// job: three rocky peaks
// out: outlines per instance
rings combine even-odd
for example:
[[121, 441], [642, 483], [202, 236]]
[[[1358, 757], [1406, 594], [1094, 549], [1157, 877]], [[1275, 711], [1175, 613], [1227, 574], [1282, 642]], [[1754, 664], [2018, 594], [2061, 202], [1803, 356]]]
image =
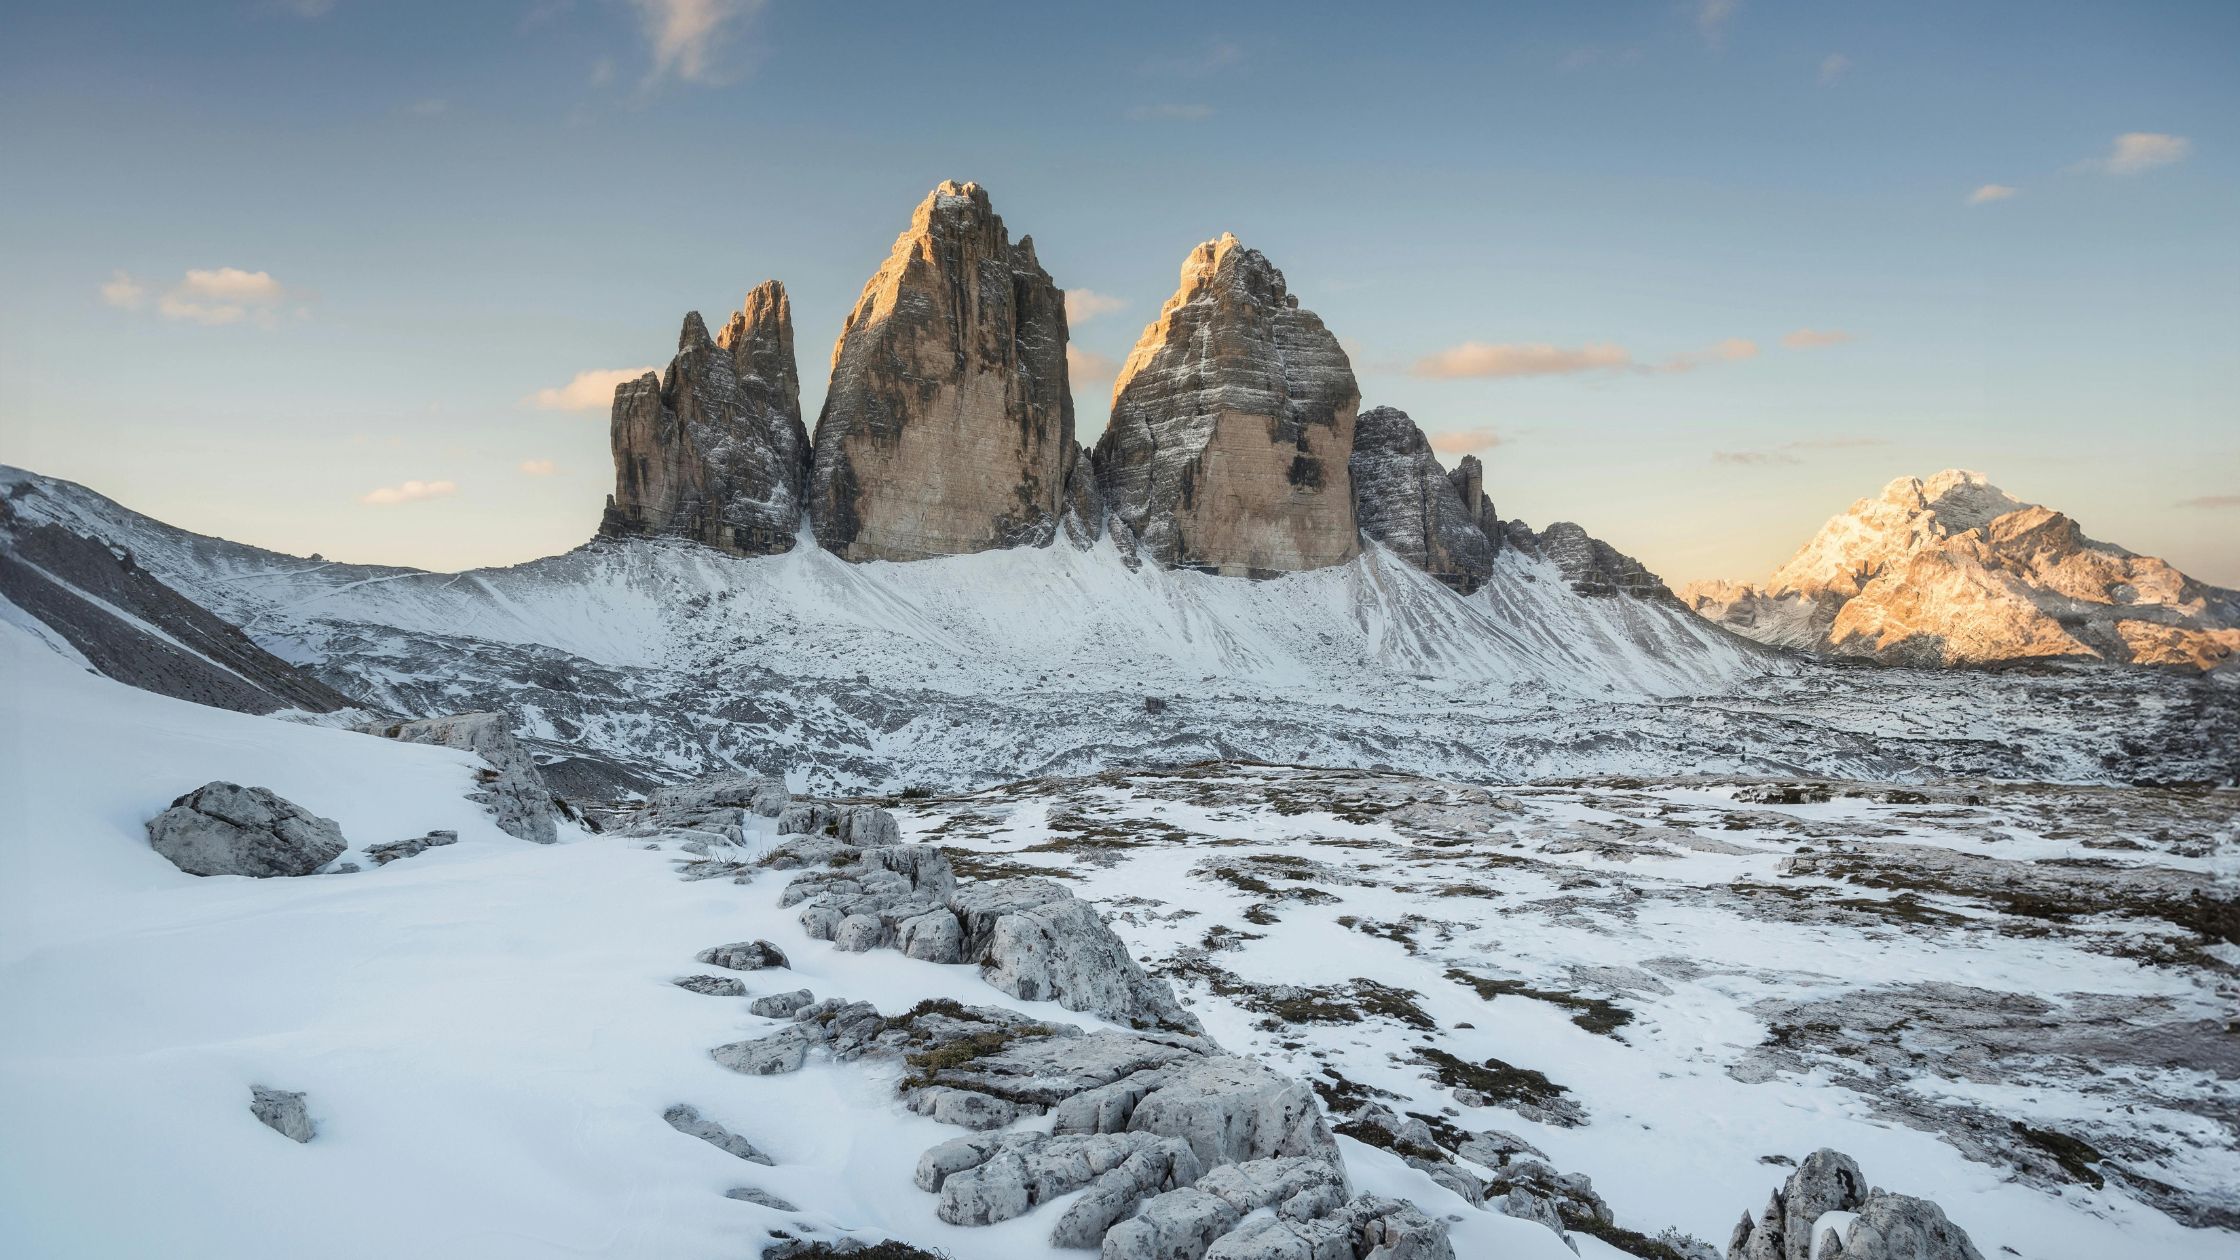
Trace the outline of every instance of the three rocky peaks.
[[1343, 348], [1264, 256], [1227, 234], [1190, 252], [1174, 295], [1143, 333], [1116, 380], [1111, 421], [1092, 454], [1075, 440], [1064, 294], [1037, 260], [1031, 236], [1014, 241], [978, 184], [945, 182], [924, 200], [849, 314], [834, 348], [829, 388], [812, 439], [802, 420], [789, 299], [776, 280], [759, 285], [713, 340], [698, 314], [688, 315], [669, 369], [619, 386], [611, 418], [617, 481], [600, 532], [607, 537], [671, 535], [750, 556], [790, 551], [807, 523], [817, 544], [851, 561], [910, 560], [1053, 542], [1060, 532], [1083, 546], [1107, 532], [1130, 559], [1227, 575], [1266, 576], [1345, 563], [1360, 553], [1362, 532], [1464, 594], [1484, 585], [1505, 537], [1535, 552], [1550, 544], [1582, 590], [1666, 594], [1652, 575], [1591, 540], [1569, 545], [1557, 526], [1543, 539], [1497, 520], [1475, 457], [1446, 471], [1413, 421], [1392, 407], [1360, 412], [1360, 391]]

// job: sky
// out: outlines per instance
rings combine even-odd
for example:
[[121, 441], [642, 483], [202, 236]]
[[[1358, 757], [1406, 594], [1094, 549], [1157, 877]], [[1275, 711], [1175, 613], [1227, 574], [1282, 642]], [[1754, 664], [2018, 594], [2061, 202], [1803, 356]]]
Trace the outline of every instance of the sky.
[[1190, 248], [1227, 230], [1268, 255], [1349, 349], [1365, 398], [1410, 411], [1448, 461], [1475, 451], [1503, 518], [1577, 521], [1671, 580], [1763, 577], [1834, 513], [1897, 477], [1970, 467], [2108, 540], [2240, 586], [2240, 3], [1658, 1], [1594, 4], [828, 4], [802, 0], [229, 0], [0, 6], [0, 460], [78, 481], [172, 524], [304, 555], [441, 568], [516, 562], [574, 547], [594, 531], [612, 476], [605, 418], [614, 375], [666, 364], [687, 309], [716, 323], [765, 277], [789, 286], [810, 417], [843, 316], [925, 193], [943, 179], [978, 180], [1070, 297], [1081, 440], [1102, 430], [1115, 366], [1168, 295]]

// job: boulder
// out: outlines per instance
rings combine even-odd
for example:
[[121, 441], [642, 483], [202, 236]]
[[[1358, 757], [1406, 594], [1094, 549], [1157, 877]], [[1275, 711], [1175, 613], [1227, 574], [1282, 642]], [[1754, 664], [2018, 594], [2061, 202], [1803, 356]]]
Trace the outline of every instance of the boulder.
[[1391, 407], [1376, 407], [1359, 414], [1349, 464], [1356, 514], [1361, 530], [1410, 563], [1464, 594], [1476, 592], [1490, 576], [1495, 552], [1479, 522], [1482, 490], [1472, 490], [1469, 501], [1438, 461], [1427, 439], [1406, 413]]
[[779, 1211], [791, 1213], [799, 1210], [793, 1203], [755, 1187], [735, 1187], [725, 1192], [725, 1197], [734, 1200], [748, 1202]]
[[805, 1063], [808, 1049], [818, 1041], [814, 1034], [795, 1024], [763, 1038], [731, 1043], [713, 1048], [709, 1055], [725, 1068], [747, 1075], [778, 1075], [796, 1071]]
[[262, 1124], [298, 1143], [306, 1143], [316, 1136], [316, 1125], [309, 1116], [304, 1092], [271, 1089], [263, 1086], [252, 1086], [251, 1112]]
[[457, 832], [452, 830], [432, 830], [423, 836], [367, 846], [366, 855], [377, 865], [385, 865], [393, 861], [417, 855], [431, 848], [451, 845], [457, 842]]
[[696, 955], [696, 961], [739, 971], [753, 971], [773, 968], [790, 969], [790, 964], [782, 951], [768, 941], [757, 940], [710, 947]]
[[1197, 1188], [1181, 1188], [1162, 1193], [1145, 1201], [1133, 1216], [1114, 1225], [1102, 1238], [1100, 1260], [1199, 1260], [1214, 1241], [1234, 1228], [1241, 1216], [1237, 1210], [1222, 1199]]
[[703, 1118], [694, 1106], [678, 1104], [666, 1109], [663, 1120], [679, 1132], [702, 1140], [742, 1160], [767, 1165], [774, 1164], [773, 1160], [753, 1146], [750, 1142], [716, 1122]]
[[749, 1006], [750, 1013], [757, 1016], [788, 1019], [815, 1001], [811, 990], [804, 988], [788, 992], [767, 995], [756, 999]]
[[1115, 537], [1142, 559], [1226, 574], [1267, 575], [1343, 563], [1359, 553], [1349, 469], [1360, 390], [1336, 338], [1288, 292], [1282, 274], [1262, 255], [1226, 235], [1197, 247], [1184, 263], [1178, 290], [1142, 335], [1117, 378], [1110, 421], [1096, 449], [1095, 465]]
[[1846, 1260], [1982, 1260], [1965, 1231], [1949, 1221], [1934, 1202], [1869, 1188], [1858, 1164], [1840, 1152], [1823, 1148], [1806, 1157], [1756, 1217], [1745, 1215], [1734, 1231], [1727, 1253], [1729, 1260], [1822, 1260], [1839, 1255]]
[[727, 997], [743, 997], [746, 992], [744, 983], [734, 978], [703, 975], [676, 978], [673, 983], [678, 987], [703, 995]]
[[803, 516], [810, 447], [801, 412], [788, 294], [774, 279], [756, 287], [713, 340], [697, 311], [686, 316], [666, 378], [650, 373], [617, 386], [609, 429], [617, 481], [599, 530], [603, 537], [673, 535], [741, 554], [775, 554], [792, 548]]
[[145, 825], [152, 848], [181, 870], [194, 875], [297, 876], [309, 874], [339, 856], [348, 847], [336, 822], [313, 814], [263, 788], [214, 781], [180, 797]]
[[1340, 1159], [1334, 1137], [1323, 1119], [1313, 1091], [1305, 1082], [1273, 1071], [1254, 1060], [1225, 1055], [1204, 1057], [1175, 1066], [1132, 1110], [1127, 1121], [1128, 1131], [1174, 1137], [1187, 1142], [1204, 1167], [1281, 1157], [1309, 1157], [1335, 1163]]
[[515, 738], [509, 720], [502, 713], [480, 712], [408, 721], [382, 721], [359, 726], [361, 732], [409, 743], [435, 745], [468, 751], [481, 756], [491, 769], [478, 775], [479, 788], [467, 795], [490, 810], [499, 828], [518, 838], [538, 843], [554, 843], [557, 837], [552, 794], [534, 760]]
[[979, 184], [944, 182], [922, 201], [886, 261], [868, 281], [835, 346], [831, 379], [815, 433], [809, 507], [819, 544], [850, 560], [911, 560], [1011, 546], [1048, 544], [1069, 512], [1096, 511], [1096, 496], [1074, 435], [1063, 294], [1038, 263], [1030, 237], [1014, 243]]
[[1069, 1010], [1092, 1012], [1131, 1027], [1200, 1032], [1199, 1021], [1180, 1006], [1169, 985], [1145, 972], [1092, 906], [1070, 896], [997, 917], [990, 928], [986, 951], [981, 956], [981, 973], [994, 987], [1023, 1000], [1055, 1001]]
[[[1937, 1203], [1905, 1195], [1874, 1193], [1840, 1235], [1842, 1260], [1983, 1260], [1965, 1231], [1949, 1221]], [[1836, 1255], [1835, 1251], [1823, 1251], [1824, 1256]]]

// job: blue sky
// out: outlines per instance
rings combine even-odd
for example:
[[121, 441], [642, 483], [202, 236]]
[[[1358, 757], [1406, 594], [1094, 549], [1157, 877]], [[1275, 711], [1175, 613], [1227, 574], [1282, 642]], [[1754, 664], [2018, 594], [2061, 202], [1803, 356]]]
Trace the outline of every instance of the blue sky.
[[1968, 466], [2112, 539], [2228, 585], [2240, 575], [2240, 4], [1671, 2], [1430, 5], [917, 5], [769, 0], [524, 0], [463, 5], [364, 0], [0, 6], [0, 459], [78, 480], [176, 524], [303, 553], [441, 567], [522, 560], [581, 542], [611, 484], [604, 408], [577, 376], [666, 363], [684, 310], [719, 318], [765, 276], [791, 288], [811, 416], [840, 319], [923, 193], [943, 178], [977, 179], [1077, 301], [1081, 436], [1101, 428], [1115, 361], [1157, 310], [1192, 244], [1230, 230], [1270, 256], [1351, 350], [1367, 404], [1403, 406], [1453, 454], [1478, 449], [1502, 515], [1579, 521], [1672, 579], [1762, 576], [1830, 514], [1896, 476]]

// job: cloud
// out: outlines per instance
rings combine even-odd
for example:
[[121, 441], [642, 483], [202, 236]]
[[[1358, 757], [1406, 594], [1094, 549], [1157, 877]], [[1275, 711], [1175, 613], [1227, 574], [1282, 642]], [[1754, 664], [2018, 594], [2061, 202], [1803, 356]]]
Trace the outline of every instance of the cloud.
[[1435, 452], [1454, 455], [1469, 454], [1491, 449], [1499, 445], [1502, 439], [1496, 431], [1489, 427], [1479, 427], [1429, 434], [1430, 445]]
[[147, 297], [147, 290], [124, 271], [120, 269], [113, 271], [111, 279], [100, 286], [100, 295], [105, 304], [125, 310], [138, 310], [144, 305]]
[[717, 54], [730, 36], [732, 27], [743, 17], [750, 18], [762, 8], [764, 0], [631, 0], [639, 14], [644, 34], [652, 48], [653, 62], [648, 84], [669, 76], [695, 83], [719, 83], [724, 78], [717, 64]]
[[455, 493], [457, 486], [450, 480], [427, 481], [408, 480], [395, 486], [379, 487], [360, 496], [360, 503], [371, 506], [390, 506], [442, 497]]
[[1823, 86], [1833, 85], [1844, 77], [1852, 64], [1847, 55], [1839, 52], [1830, 54], [1823, 59], [1818, 70], [1818, 82]]
[[579, 372], [566, 385], [537, 390], [523, 400], [527, 405], [543, 410], [566, 411], [604, 411], [610, 409], [616, 388], [621, 384], [641, 377], [656, 369], [649, 367], [609, 370], [594, 370]]
[[1803, 454], [1816, 451], [1879, 447], [1887, 444], [1887, 439], [1875, 437], [1837, 436], [1827, 438], [1798, 440], [1759, 450], [1729, 450], [1712, 452], [1712, 462], [1730, 466], [1747, 467], [1791, 466], [1803, 463]]
[[1067, 349], [1067, 361], [1070, 380], [1077, 385], [1084, 382], [1107, 381], [1115, 378], [1120, 366], [1119, 362], [1110, 356], [1069, 345]]
[[1069, 326], [1077, 326], [1088, 322], [1100, 316], [1123, 309], [1127, 304], [1126, 300], [1085, 288], [1066, 290], [1064, 297], [1064, 304]]
[[1988, 183], [1978, 187], [1969, 194], [1965, 200], [1965, 204], [1971, 207], [2008, 199], [2016, 195], [2021, 191], [2016, 187], [1993, 183]]
[[1781, 339], [1781, 344], [1788, 349], [1808, 349], [1823, 348], [1847, 343], [1856, 339], [1854, 335], [1846, 331], [1833, 329], [1821, 330], [1806, 327], [1797, 329], [1784, 335]]
[[1692, 371], [1697, 367], [1716, 362], [1737, 362], [1755, 358], [1760, 351], [1755, 341], [1739, 338], [1729, 338], [1721, 341], [1706, 350], [1679, 354], [1667, 359], [1652, 370], [1669, 373], [1680, 373]]
[[2213, 509], [2225, 509], [2240, 508], [2240, 494], [2221, 494], [2195, 497], [2177, 501], [2174, 506], [2184, 508]]
[[518, 464], [518, 472], [533, 477], [544, 477], [554, 475], [558, 470], [555, 461], [548, 459], [527, 459]]
[[1211, 106], [1201, 103], [1161, 103], [1132, 107], [1127, 114], [1128, 119], [1135, 121], [1202, 121], [1213, 116], [1215, 111]]
[[2107, 157], [2083, 161], [2071, 167], [2072, 171], [2124, 176], [2137, 174], [2181, 161], [2191, 154], [2192, 143], [2188, 138], [2160, 133], [2131, 132], [2118, 135]]
[[1727, 27], [1741, 7], [1741, 0], [1697, 0], [1695, 11], [1696, 25], [1707, 41], [1715, 48], [1723, 43]]
[[1412, 375], [1435, 379], [1505, 379], [1614, 370], [1632, 366], [1631, 355], [1622, 347], [1609, 343], [1594, 343], [1574, 348], [1559, 347], [1546, 343], [1514, 343], [1492, 344], [1467, 342], [1420, 359], [1411, 368]]
[[1245, 61], [1245, 51], [1233, 41], [1217, 38], [1197, 52], [1152, 60], [1144, 64], [1141, 71], [1147, 75], [1167, 77], [1204, 78]]

